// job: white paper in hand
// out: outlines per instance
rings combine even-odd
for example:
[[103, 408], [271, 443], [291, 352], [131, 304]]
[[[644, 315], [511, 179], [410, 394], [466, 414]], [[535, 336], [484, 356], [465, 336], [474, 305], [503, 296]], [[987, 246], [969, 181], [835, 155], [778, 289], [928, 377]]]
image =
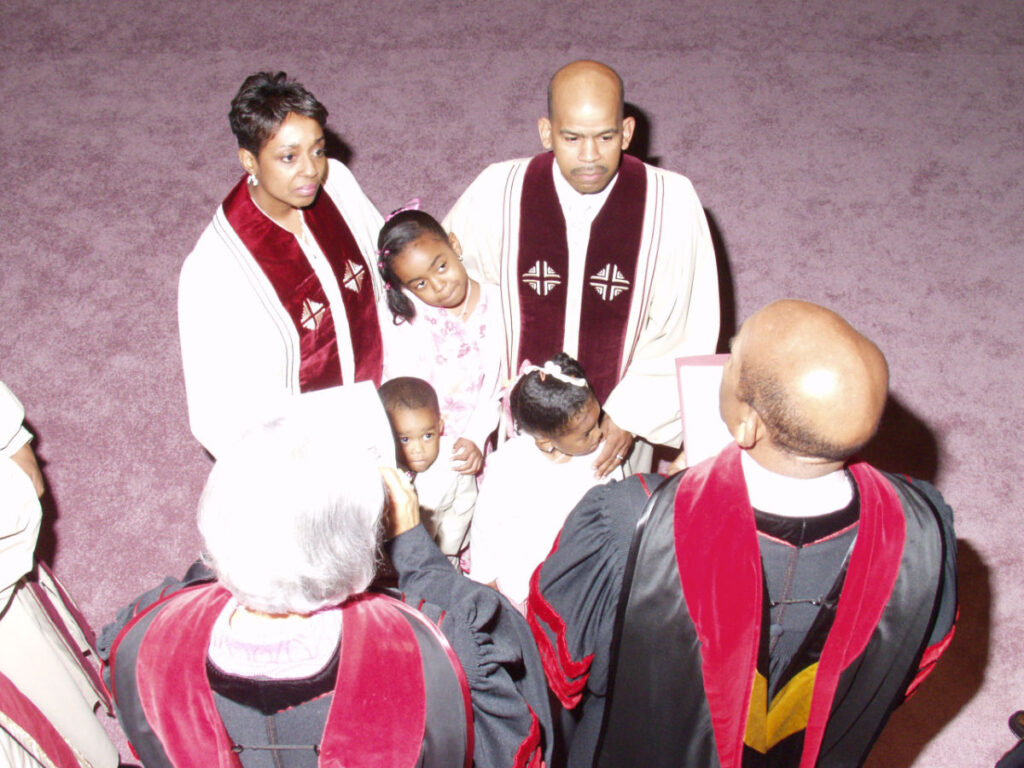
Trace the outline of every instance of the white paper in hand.
[[692, 466], [715, 455], [734, 440], [720, 416], [719, 401], [719, 392], [725, 363], [729, 357], [728, 353], [712, 355], [677, 358], [676, 362], [681, 406], [682, 428], [687, 465]]

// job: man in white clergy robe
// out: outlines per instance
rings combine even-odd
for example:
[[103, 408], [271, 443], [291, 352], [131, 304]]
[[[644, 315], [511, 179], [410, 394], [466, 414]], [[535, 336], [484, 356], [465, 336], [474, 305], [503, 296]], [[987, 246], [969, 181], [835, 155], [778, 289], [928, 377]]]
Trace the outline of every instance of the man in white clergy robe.
[[691, 182], [683, 176], [656, 168], [623, 154], [632, 139], [636, 120], [623, 114], [623, 84], [617, 72], [595, 61], [574, 61], [556, 72], [549, 85], [548, 114], [537, 122], [545, 154], [494, 164], [485, 169], [455, 204], [443, 223], [462, 243], [466, 266], [484, 281], [500, 284], [505, 334], [504, 373], [511, 379], [525, 359], [537, 363], [562, 350], [579, 359], [603, 407], [602, 426], [606, 439], [593, 464], [601, 477], [625, 461], [627, 471], [649, 470], [654, 443], [679, 447], [682, 438], [676, 389], [675, 358], [715, 352], [720, 320], [716, 261], [706, 219]]

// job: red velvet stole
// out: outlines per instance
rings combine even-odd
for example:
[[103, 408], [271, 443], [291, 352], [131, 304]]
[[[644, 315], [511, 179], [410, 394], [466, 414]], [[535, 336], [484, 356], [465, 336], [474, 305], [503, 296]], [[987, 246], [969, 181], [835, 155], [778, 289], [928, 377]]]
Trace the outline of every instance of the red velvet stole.
[[[299, 381], [302, 393], [343, 384], [333, 315], [323, 288], [294, 236], [264, 215], [253, 203], [243, 176], [221, 204], [227, 220], [272, 285], [281, 303], [294, 323], [300, 343]], [[328, 194], [321, 189], [314, 203], [302, 212], [307, 226], [314, 236], [337, 279], [345, 309], [355, 362], [355, 381], [371, 380], [379, 386], [382, 367], [382, 342], [372, 281], [368, 266], [348, 226]]]
[[[17, 729], [21, 730], [43, 753], [58, 768], [79, 768], [80, 764], [73, 750], [53, 725], [28, 697], [6, 676], [0, 672], [0, 724], [17, 741], [27, 747], [32, 747], [32, 743], [27, 743]], [[17, 727], [12, 729], [10, 723]], [[35, 750], [29, 749], [30, 754]]]
[[[722, 768], [741, 768], [743, 745], [761, 630], [763, 576], [754, 518], [742, 472], [739, 447], [733, 444], [714, 457], [688, 470], [679, 486], [675, 502], [675, 544], [683, 593], [700, 640], [705, 691]], [[833, 625], [820, 657], [800, 767], [814, 766], [829, 717], [840, 673], [863, 652], [879, 620], [896, 581], [905, 537], [905, 519], [896, 493], [877, 471], [863, 463], [849, 466], [860, 492], [861, 512], [858, 532]]]
[[[577, 356], [599, 401], [603, 404], [619, 379], [631, 303], [639, 293], [634, 289], [646, 201], [646, 171], [642, 162], [624, 154], [615, 185], [592, 225], [586, 257]], [[568, 253], [566, 223], [552, 177], [553, 153], [534, 156], [524, 173], [519, 231], [518, 292], [521, 313], [520, 332], [515, 370], [527, 359], [540, 364], [562, 350], [567, 301]]]
[[[413, 630], [400, 613], [410, 611], [399, 602], [381, 595], [363, 595], [343, 605], [343, 634], [337, 684], [324, 730], [319, 765], [358, 768], [374, 766], [414, 766], [419, 758], [426, 725], [425, 683], [419, 646]], [[213, 624], [231, 595], [218, 584], [205, 584], [177, 593], [161, 610], [148, 629], [137, 656], [137, 685], [145, 716], [173, 764], [239, 768], [240, 763], [218, 714], [206, 672], [206, 657]]]

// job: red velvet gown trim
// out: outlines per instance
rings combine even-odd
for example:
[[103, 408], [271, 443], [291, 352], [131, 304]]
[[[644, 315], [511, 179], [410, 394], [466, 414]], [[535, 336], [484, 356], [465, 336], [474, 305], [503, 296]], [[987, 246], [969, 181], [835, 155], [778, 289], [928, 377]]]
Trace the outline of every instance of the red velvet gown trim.
[[517, 749], [513, 759], [512, 768], [544, 768], [543, 754], [540, 723], [533, 709], [527, 705], [531, 716], [531, 722], [529, 732], [524, 740]]
[[[573, 709], [581, 700], [594, 656], [590, 653], [579, 660], [574, 660], [568, 646], [567, 627], [563, 618], [544, 597], [539, 584], [543, 561], [531, 575], [529, 598], [527, 605], [527, 620], [537, 644], [550, 689], [566, 709]], [[547, 623], [556, 639], [552, 642], [540, 622]], [[559, 534], [548, 557], [557, 551], [561, 534]], [[562, 674], [556, 677], [555, 670], [560, 670]]]
[[[5, 719], [10, 719], [28, 735], [57, 768], [78, 768], [81, 764], [72, 749], [53, 725], [28, 697], [8, 678], [0, 672], [0, 709]], [[21, 741], [16, 734], [12, 734], [16, 741]]]
[[[222, 205], [227, 220], [270, 282], [296, 329], [300, 345], [300, 391], [314, 391], [343, 383], [334, 318], [323, 287], [294, 236], [271, 220], [256, 207], [247, 188], [246, 177], [242, 177], [225, 199]], [[349, 228], [329, 195], [322, 188], [314, 203], [303, 211], [305, 223], [317, 241], [337, 280], [345, 309], [354, 356], [356, 381], [371, 380], [379, 386], [382, 367], [382, 342], [371, 275], [367, 264]], [[346, 283], [359, 289], [350, 290]]]
[[364, 595], [344, 605], [343, 638], [338, 678], [321, 748], [320, 766], [415, 766], [419, 757], [426, 727], [426, 695], [419, 644], [411, 628], [392, 608], [412, 614], [404, 604], [382, 596]]
[[412, 620], [420, 623], [428, 629], [437, 641], [443, 648], [460, 686], [465, 718], [466, 749], [465, 754], [464, 768], [472, 768], [474, 749], [474, 725], [471, 693], [467, 677], [460, 660], [440, 628], [446, 613], [442, 613], [436, 625], [427, 619], [419, 611], [425, 601], [420, 600], [420, 606], [414, 609], [402, 600], [392, 600], [392, 604], [410, 616]]
[[[138, 652], [136, 672], [139, 697], [146, 719], [159, 739], [173, 765], [199, 765], [236, 768], [241, 765], [216, 708], [206, 671], [206, 657], [214, 620], [230, 598], [230, 594], [218, 585], [203, 585], [180, 592], [159, 614], [148, 629]], [[182, 634], [182, 627], [195, 628], [192, 632]]]
[[814, 765], [827, 725], [833, 699], [841, 672], [863, 653], [881, 617], [897, 579], [906, 536], [906, 521], [898, 495], [890, 483], [875, 469], [862, 461], [848, 467], [859, 490], [861, 501], [859, 530], [840, 597], [834, 622], [820, 659], [806, 732], [801, 768], [810, 768]]
[[[742, 765], [743, 744], [761, 629], [763, 579], [754, 518], [742, 472], [739, 447], [733, 444], [716, 457], [691, 468], [681, 481], [675, 503], [676, 550], [683, 593], [700, 640], [705, 691], [722, 768], [738, 768]], [[862, 462], [849, 466], [861, 496], [860, 526], [832, 628], [820, 658], [800, 768], [814, 766], [841, 672], [863, 652], [888, 600], [897, 577], [905, 536], [905, 521], [898, 495], [880, 473]]]
[[[604, 402], [619, 380], [631, 304], [641, 296], [635, 284], [646, 202], [646, 169], [640, 161], [624, 154], [614, 188], [592, 224], [585, 263], [577, 358], [583, 367], [600, 403]], [[569, 271], [566, 223], [553, 181], [553, 153], [544, 153], [531, 159], [523, 179], [519, 233], [518, 290], [521, 314], [516, 369], [527, 359], [539, 364], [562, 350], [567, 301], [567, 283]], [[529, 283], [523, 277], [540, 263], [542, 272]], [[558, 279], [548, 277], [552, 269]], [[599, 287], [589, 284], [593, 278]]]

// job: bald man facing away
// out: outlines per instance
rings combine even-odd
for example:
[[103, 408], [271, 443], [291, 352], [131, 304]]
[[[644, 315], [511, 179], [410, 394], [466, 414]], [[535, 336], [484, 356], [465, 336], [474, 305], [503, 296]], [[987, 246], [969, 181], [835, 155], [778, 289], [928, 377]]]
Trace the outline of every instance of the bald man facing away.
[[887, 398], [888, 368], [880, 350], [830, 309], [787, 299], [769, 305], [747, 320], [733, 342], [720, 393], [720, 412], [736, 441], [717, 456], [672, 478], [651, 496], [659, 477], [642, 475], [592, 490], [570, 515], [550, 556], [534, 576], [527, 609], [551, 687], [566, 708], [576, 708], [578, 727], [570, 745], [570, 766], [848, 767], [862, 765], [892, 710], [914, 690], [951, 640], [956, 609], [956, 549], [951, 510], [931, 484], [881, 472], [851, 457], [874, 436]]
[[537, 121], [544, 154], [495, 164], [484, 170], [456, 203], [443, 224], [461, 240], [466, 267], [484, 281], [500, 284], [505, 328], [504, 370], [513, 377], [524, 360], [544, 361], [562, 350], [579, 359], [602, 405], [605, 442], [595, 458], [595, 468], [602, 477], [628, 458], [630, 469], [650, 469], [651, 444], [680, 445], [681, 435], [674, 360], [681, 356], [714, 353], [719, 331], [719, 301], [715, 258], [705, 215], [692, 185], [684, 176], [655, 168], [623, 154], [632, 140], [635, 119], [623, 115], [623, 81], [612, 68], [595, 61], [574, 61], [556, 72], [549, 85], [548, 114]]

